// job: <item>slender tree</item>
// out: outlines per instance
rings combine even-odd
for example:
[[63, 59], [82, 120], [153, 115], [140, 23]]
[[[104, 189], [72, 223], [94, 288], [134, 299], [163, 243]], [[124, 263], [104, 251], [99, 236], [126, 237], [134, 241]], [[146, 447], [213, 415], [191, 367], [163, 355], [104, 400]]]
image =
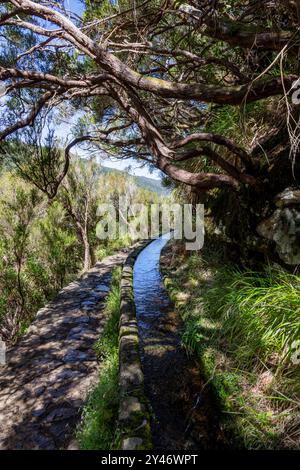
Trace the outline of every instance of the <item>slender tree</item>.
[[99, 166], [93, 160], [87, 161], [77, 159], [77, 161], [73, 161], [69, 171], [67, 177], [61, 186], [59, 197], [67, 214], [71, 220], [73, 224], [79, 239], [83, 247], [83, 270], [86, 271], [90, 268], [94, 261], [93, 247], [90, 238], [97, 222], [96, 216], [98, 196]]

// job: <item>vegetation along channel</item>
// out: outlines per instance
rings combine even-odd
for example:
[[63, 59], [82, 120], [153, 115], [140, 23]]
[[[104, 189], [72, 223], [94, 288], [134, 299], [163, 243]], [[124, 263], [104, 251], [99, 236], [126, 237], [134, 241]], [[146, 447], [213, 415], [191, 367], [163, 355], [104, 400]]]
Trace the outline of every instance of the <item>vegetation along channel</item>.
[[150, 404], [152, 415], [151, 423], [154, 447], [161, 450], [166, 449], [207, 449], [221, 447], [221, 433], [218, 426], [216, 413], [208, 389], [204, 389], [204, 382], [193, 359], [189, 359], [181, 346], [180, 334], [181, 324], [180, 318], [176, 312], [163, 285], [160, 270], [160, 259], [161, 251], [170, 238], [170, 234], [166, 234], [149, 244], [139, 255], [134, 266], [133, 277], [134, 295], [140, 340], [140, 351], [145, 381], [145, 391]]

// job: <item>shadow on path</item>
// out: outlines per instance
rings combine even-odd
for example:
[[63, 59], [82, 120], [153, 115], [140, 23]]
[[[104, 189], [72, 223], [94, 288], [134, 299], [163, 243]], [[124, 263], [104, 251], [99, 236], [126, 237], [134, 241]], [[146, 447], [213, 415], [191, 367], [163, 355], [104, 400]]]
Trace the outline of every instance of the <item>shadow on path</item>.
[[62, 449], [68, 447], [80, 418], [81, 410], [90, 389], [97, 380], [99, 368], [93, 346], [101, 334], [105, 323], [104, 302], [108, 292], [113, 269], [124, 262], [127, 255], [125, 250], [100, 262], [79, 280], [72, 283], [61, 291], [55, 300], [39, 311], [35, 320], [24, 337], [7, 352], [7, 365], [0, 368], [0, 449]]

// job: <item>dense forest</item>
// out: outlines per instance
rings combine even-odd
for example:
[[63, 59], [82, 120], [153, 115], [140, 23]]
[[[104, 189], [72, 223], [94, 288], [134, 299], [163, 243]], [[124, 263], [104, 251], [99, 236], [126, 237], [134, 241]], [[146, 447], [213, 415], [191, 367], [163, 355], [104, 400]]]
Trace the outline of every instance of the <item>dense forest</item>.
[[[42, 351], [48, 340], [39, 324], [39, 309], [50, 308], [46, 322], [51, 322], [51, 307], [70, 320], [65, 291], [76, 284], [78, 304], [90, 317], [82, 322], [94, 321], [95, 300], [83, 300], [83, 291], [100, 296], [98, 341], [67, 353], [65, 363], [85, 361], [84, 354], [95, 354], [95, 364], [100, 364], [96, 384], [82, 389], [81, 400], [69, 410], [70, 398], [63, 405], [61, 429], [46, 427], [58, 418], [35, 411], [37, 441], [27, 441], [16, 431], [0, 431], [0, 448], [67, 448], [75, 435], [75, 448], [115, 450], [150, 449], [166, 450], [231, 449], [300, 449], [300, 315], [300, 165], [299, 160], [300, 120], [299, 37], [300, 7], [299, 0], [225, 0], [99, 0], [56, 1], [8, 0], [0, 2], [0, 337], [13, 356], [19, 346], [25, 356], [32, 332], [41, 338]], [[97, 235], [98, 205], [110, 203], [119, 211], [119, 196], [125, 197], [128, 205], [190, 204], [194, 212], [199, 204], [205, 205], [205, 242], [202, 250], [188, 251], [184, 240], [156, 241], [135, 253], [137, 240], [129, 235], [101, 241]], [[160, 175], [160, 181], [105, 169], [100, 163], [109, 160]], [[123, 374], [124, 363], [136, 354], [142, 385], [131, 394], [124, 392], [136, 370]], [[19, 402], [34, 408], [37, 401], [15, 397], [6, 412], [0, 405], [0, 422], [10, 422], [5, 413], [13, 413]], [[17, 359], [3, 367], [3, 391], [9, 384]], [[59, 338], [68, 332], [65, 328], [54, 336], [63, 350], [69, 345]], [[18, 431], [23, 436], [32, 421], [24, 418]], [[129, 352], [122, 353], [128, 327], [130, 331]], [[51, 408], [56, 404], [55, 394], [47, 404]], [[142, 414], [144, 426], [136, 425]], [[98, 276], [99, 288], [91, 282]], [[33, 391], [38, 377], [32, 377]], [[105, 275], [109, 263], [109, 278]]]

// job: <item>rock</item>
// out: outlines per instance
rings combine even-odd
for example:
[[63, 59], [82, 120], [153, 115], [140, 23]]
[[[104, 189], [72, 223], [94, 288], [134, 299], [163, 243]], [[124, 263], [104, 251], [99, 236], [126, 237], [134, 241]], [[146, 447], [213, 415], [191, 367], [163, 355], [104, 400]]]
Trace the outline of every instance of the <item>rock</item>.
[[74, 318], [69, 316], [65, 316], [61, 321], [62, 324], [70, 324], [74, 323]]
[[68, 336], [70, 336], [79, 334], [83, 334], [86, 330], [86, 326], [84, 325], [82, 326], [77, 326], [71, 329], [69, 332]]
[[67, 425], [66, 421], [60, 421], [58, 422], [56, 424], [56, 422], [49, 427], [49, 433], [56, 439], [66, 440], [64, 439], [66, 438], [68, 431], [68, 423]]
[[280, 220], [280, 210], [276, 210], [271, 217], [268, 218], [263, 220], [257, 227], [257, 231], [259, 235], [269, 240], [273, 240], [274, 235], [276, 230], [276, 227]]
[[105, 300], [108, 294], [108, 292], [100, 291], [99, 291], [94, 294], [97, 298], [96, 301], [97, 303], [102, 300]]
[[43, 416], [46, 412], [46, 408], [39, 408], [37, 409], [36, 409], [32, 411], [32, 415], [35, 417], [39, 417]]
[[95, 292], [105, 292], [109, 293], [110, 289], [109, 287], [104, 284], [98, 284], [95, 289]]
[[292, 190], [288, 188], [282, 193], [275, 197], [276, 204], [278, 208], [272, 215], [272, 216], [264, 220], [258, 225], [257, 230], [258, 234], [267, 239], [276, 243], [276, 250], [279, 256], [286, 264], [293, 265], [298, 265], [300, 262], [300, 190]]
[[66, 369], [68, 370], [64, 370], [61, 372], [59, 374], [56, 378], [56, 383], [61, 382], [65, 383], [69, 381], [71, 379], [75, 381], [75, 378], [83, 376], [82, 375], [79, 371], [72, 369]]
[[64, 356], [63, 361], [66, 363], [73, 363], [75, 362], [88, 360], [88, 354], [85, 353], [77, 350], [71, 350]]
[[84, 307], [82, 309], [83, 312], [91, 312], [95, 310], [95, 307], [91, 307], [88, 306]]
[[33, 440], [34, 444], [35, 444], [34, 449], [51, 450], [55, 449], [55, 445], [53, 440], [50, 438], [40, 435], [36, 435]]
[[139, 399], [136, 397], [131, 396], [133, 397], [128, 397], [123, 399], [120, 409], [119, 420], [124, 421], [126, 421], [130, 419], [133, 414], [142, 412], [142, 406]]
[[74, 319], [73, 322], [79, 324], [77, 323], [82, 324], [80, 323], [85, 324], [90, 322], [90, 318], [87, 316], [83, 317], [79, 317]]
[[296, 204], [300, 204], [300, 189], [286, 188], [283, 192], [277, 195], [274, 200], [277, 207], [281, 208]]
[[68, 446], [67, 450], [80, 450], [79, 443], [74, 439], [72, 439]]
[[[68, 336], [68, 340], [75, 341], [80, 341], [84, 340], [84, 343], [81, 344], [81, 350], [82, 348], [86, 349], [91, 347], [91, 343], [92, 345], [97, 339], [97, 334], [96, 334], [92, 332], [81, 332], [83, 333], [79, 333], [73, 334]], [[74, 346], [74, 343], [70, 343], [73, 344]]]
[[70, 407], [61, 407], [53, 410], [45, 419], [46, 422], [51, 422], [69, 419], [69, 418], [74, 416], [77, 415], [78, 411]]
[[139, 448], [143, 443], [143, 441], [141, 438], [133, 437], [132, 438], [128, 438], [124, 439], [122, 446], [122, 450], [135, 450]]
[[88, 300], [86, 301], [85, 301], [81, 303], [81, 307], [85, 308], [86, 307], [94, 307], [96, 303], [95, 301]]
[[37, 388], [36, 388], [34, 392], [34, 396], [37, 397], [38, 397], [43, 394], [46, 388], [45, 386], [41, 386]]

